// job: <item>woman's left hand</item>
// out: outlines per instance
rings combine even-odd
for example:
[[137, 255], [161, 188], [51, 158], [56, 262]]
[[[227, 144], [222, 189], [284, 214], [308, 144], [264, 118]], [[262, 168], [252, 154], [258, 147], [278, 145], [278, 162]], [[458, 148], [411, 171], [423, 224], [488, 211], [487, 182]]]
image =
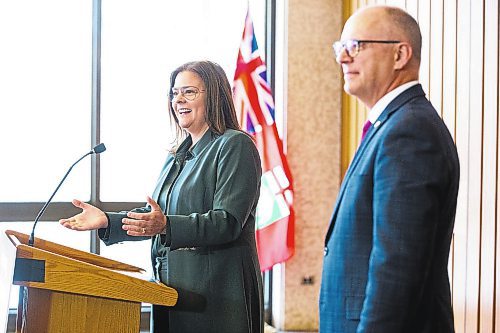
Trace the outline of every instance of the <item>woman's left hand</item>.
[[152, 236], [163, 232], [166, 226], [167, 219], [160, 207], [153, 199], [148, 196], [147, 198], [147, 202], [151, 207], [151, 212], [145, 213], [127, 212], [127, 218], [122, 218], [122, 229], [127, 231], [127, 234], [131, 236]]

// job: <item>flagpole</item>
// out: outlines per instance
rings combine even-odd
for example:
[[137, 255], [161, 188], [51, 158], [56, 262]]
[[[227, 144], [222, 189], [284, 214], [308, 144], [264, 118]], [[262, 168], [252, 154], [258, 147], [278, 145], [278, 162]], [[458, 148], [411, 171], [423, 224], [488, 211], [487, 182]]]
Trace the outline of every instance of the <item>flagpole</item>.
[[[265, 47], [267, 77], [270, 85], [272, 96], [275, 96], [275, 58], [274, 53], [276, 42], [275, 38], [276, 24], [276, 5], [275, 0], [268, 0], [266, 3], [266, 10], [265, 14], [266, 24], [265, 36], [266, 40]], [[263, 278], [265, 287], [264, 292], [264, 301], [268, 303], [264, 307], [264, 318], [266, 323], [273, 323], [273, 300], [272, 296], [273, 292], [273, 268], [266, 270], [263, 274]]]

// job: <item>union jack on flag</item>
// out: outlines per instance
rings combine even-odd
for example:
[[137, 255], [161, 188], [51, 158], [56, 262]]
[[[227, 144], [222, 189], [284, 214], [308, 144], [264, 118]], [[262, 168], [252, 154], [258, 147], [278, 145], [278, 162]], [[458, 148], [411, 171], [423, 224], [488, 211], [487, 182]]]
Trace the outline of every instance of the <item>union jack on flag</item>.
[[266, 66], [259, 54], [252, 21], [249, 14], [247, 13], [243, 35], [239, 51], [234, 79], [233, 96], [238, 117], [241, 127], [248, 133], [253, 136], [261, 158], [263, 174], [261, 181], [261, 191], [256, 216], [256, 237], [259, 260], [262, 272], [268, 270], [275, 264], [283, 262], [290, 258], [294, 252], [294, 219], [292, 206], [293, 196], [292, 176], [285, 156], [283, 152], [283, 144], [276, 129], [274, 102], [270, 87], [266, 78]]

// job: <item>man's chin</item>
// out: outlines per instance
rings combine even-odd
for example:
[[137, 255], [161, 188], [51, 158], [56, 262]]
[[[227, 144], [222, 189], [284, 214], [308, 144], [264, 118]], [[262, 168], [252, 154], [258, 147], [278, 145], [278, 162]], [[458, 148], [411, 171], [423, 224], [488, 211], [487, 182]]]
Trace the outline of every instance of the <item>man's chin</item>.
[[356, 91], [352, 85], [353, 84], [350, 84], [346, 82], [345, 84], [344, 82], [344, 91], [348, 94], [352, 96], [356, 96], [355, 91]]

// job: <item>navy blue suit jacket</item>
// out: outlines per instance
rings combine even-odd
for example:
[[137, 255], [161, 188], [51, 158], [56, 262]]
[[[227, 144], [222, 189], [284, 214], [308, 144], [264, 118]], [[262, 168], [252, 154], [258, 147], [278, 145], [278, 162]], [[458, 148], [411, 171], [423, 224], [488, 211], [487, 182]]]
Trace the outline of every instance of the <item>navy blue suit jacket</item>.
[[416, 85], [403, 92], [392, 101], [369, 131], [357, 151], [342, 183], [325, 241], [325, 250], [320, 299], [320, 333], [376, 332], [453, 332], [453, 316], [447, 266], [455, 216], [459, 178], [459, 165], [456, 148], [449, 132], [444, 123], [426, 97], [420, 85]]

